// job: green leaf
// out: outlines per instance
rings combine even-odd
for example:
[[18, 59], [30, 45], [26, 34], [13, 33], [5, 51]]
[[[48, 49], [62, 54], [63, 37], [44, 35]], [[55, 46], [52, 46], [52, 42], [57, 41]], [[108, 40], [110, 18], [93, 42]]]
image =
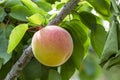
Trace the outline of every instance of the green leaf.
[[[36, 79], [41, 80], [47, 80], [45, 79], [49, 77], [46, 76], [48, 76], [48, 72], [47, 68], [43, 67], [37, 60], [33, 58], [30, 62], [29, 64], [28, 62], [28, 64], [22, 71], [19, 78], [21, 80], [38, 80]], [[45, 75], [46, 77], [44, 77]], [[45, 71], [45, 69], [46, 69], [46, 70]], [[31, 72], [32, 72], [32, 73], [31, 74]], [[45, 78], [42, 78], [43, 77]]]
[[32, 24], [39, 25], [43, 24], [44, 20], [45, 21], [42, 15], [38, 13], [37, 13], [35, 14], [34, 14], [31, 16], [27, 18]]
[[8, 25], [5, 30], [5, 36], [8, 40], [10, 35], [10, 34], [14, 27], [13, 25]]
[[52, 7], [57, 9], [58, 10], [59, 10], [64, 6], [65, 2], [55, 2], [55, 3]]
[[[77, 69], [80, 69], [81, 63], [83, 60], [85, 54], [84, 51], [84, 46], [79, 42], [80, 41], [76, 39], [78, 38], [74, 39], [74, 44], [78, 44], [74, 46], [74, 48], [73, 53], [71, 57], [73, 62]], [[74, 38], [75, 38], [75, 37], [74, 36]]]
[[[105, 0], [87, 0], [95, 9], [95, 10], [104, 16], [108, 17], [109, 15], [110, 17], [110, 7], [109, 3]], [[110, 2], [110, 1], [109, 0], [109, 2]]]
[[74, 73], [75, 71], [75, 67], [72, 62], [71, 60], [68, 60], [66, 63], [61, 66], [61, 69], [60, 74], [62, 78], [62, 80], [69, 80]]
[[80, 66], [85, 54], [84, 43], [85, 43], [87, 39], [87, 35], [83, 28], [82, 29], [81, 24], [80, 26], [78, 22], [80, 21], [76, 22], [78, 21], [74, 21], [72, 22], [71, 20], [71, 23], [67, 22], [69, 23], [65, 23], [65, 25], [62, 25], [63, 27], [64, 28], [69, 32], [72, 37], [74, 45], [73, 52], [71, 58], [73, 62], [73, 63], [77, 69], [80, 69]]
[[22, 5], [21, 1], [19, 0], [7, 0], [5, 3], [5, 7], [8, 8], [10, 8], [17, 5]]
[[25, 33], [28, 28], [28, 24], [21, 24], [17, 26], [12, 30], [12, 31], [10, 35], [10, 38], [7, 52], [9, 53], [13, 51], [14, 49], [18, 44], [21, 40]]
[[50, 69], [49, 73], [48, 80], [62, 80], [60, 75], [56, 70]]
[[80, 79], [83, 80], [96, 80], [96, 78], [102, 80], [98, 77], [101, 75], [101, 71], [102, 71], [100, 66], [99, 66], [97, 62], [98, 60], [96, 59], [99, 59], [95, 57], [97, 56], [93, 54], [88, 54], [84, 61], [83, 61], [80, 72]]
[[13, 62], [7, 62], [4, 66], [3, 64], [0, 70], [0, 80], [4, 80], [5, 77], [10, 70], [13, 65], [14, 65]]
[[3, 64], [4, 64], [9, 61], [10, 57], [11, 59], [11, 54], [7, 54], [8, 40], [6, 37], [5, 32], [6, 28], [5, 24], [0, 24], [0, 58], [3, 59]]
[[80, 11], [79, 16], [84, 25], [86, 25], [89, 29], [94, 30], [96, 30], [96, 18], [94, 14], [93, 16], [93, 14], [89, 12], [84, 11], [82, 12], [81, 13]]
[[104, 28], [103, 26], [99, 25], [97, 25], [97, 27], [96, 31], [91, 31], [91, 36], [90, 34], [91, 42], [92, 46], [95, 51], [100, 58], [101, 55], [105, 44], [107, 33]]
[[3, 64], [3, 59], [0, 58], [0, 70]]
[[61, 2], [68, 2], [70, 0], [61, 0]]
[[[90, 44], [90, 39], [89, 39], [89, 35], [88, 35], [89, 34], [88, 32], [89, 32], [88, 28], [80, 20], [73, 20], [71, 21], [72, 26], [76, 25], [76, 26], [78, 26], [80, 29], [78, 29], [79, 31], [78, 32], [81, 32], [79, 33], [80, 35], [79, 35], [80, 37], [79, 38], [81, 38], [81, 42], [83, 45], [84, 46], [84, 53], [85, 53], [85, 56], [84, 57], [87, 55], [88, 52], [88, 49]], [[76, 29], [77, 29], [77, 28]]]
[[81, 1], [81, 2], [77, 4], [80, 5], [76, 8], [77, 12], [81, 12], [85, 11], [89, 12], [93, 9], [90, 4], [86, 1]]
[[38, 4], [36, 4], [30, 0], [21, 0], [29, 9], [33, 14], [38, 13], [43, 14], [41, 15], [45, 15], [47, 13], [36, 5]]
[[13, 18], [17, 20], [23, 21], [27, 21], [26, 17], [29, 17], [31, 14], [32, 16], [32, 14], [29, 9], [24, 6], [20, 5], [17, 5], [13, 7], [12, 6], [11, 11], [9, 15]]
[[47, 12], [51, 10], [52, 10], [52, 5], [44, 1], [40, 0], [34, 0], [34, 1], [38, 6], [40, 8], [43, 10], [45, 10]]
[[[66, 4], [63, 2], [61, 3], [60, 1], [59, 4], [56, 5], [57, 10], [59, 10]], [[57, 3], [57, 2], [56, 1], [56, 3]]]
[[[69, 25], [72, 26], [70, 27], [72, 29], [73, 28], [73, 32], [76, 32], [74, 33], [76, 36], [78, 35], [82, 44], [84, 44], [86, 41], [88, 36], [88, 28], [82, 24], [80, 20], [71, 20]], [[76, 33], [76, 34], [75, 34]]]
[[86, 57], [89, 51], [90, 41], [90, 39], [89, 36], [84, 44], [84, 48], [85, 50], [84, 49], [85, 53], [84, 59]]
[[120, 50], [119, 50], [117, 55], [109, 59], [106, 63], [105, 68], [108, 70], [112, 67], [120, 64]]
[[115, 56], [118, 52], [118, 41], [117, 37], [118, 39], [117, 34], [117, 26], [115, 21], [114, 20], [112, 21], [110, 27], [111, 25], [109, 33], [106, 40], [104, 48], [102, 53], [101, 62], [101, 63], [102, 68], [106, 62], [111, 58]]
[[0, 21], [1, 23], [4, 19], [6, 15], [6, 14], [4, 10], [4, 8], [0, 7]]
[[[112, 80], [119, 80], [120, 74], [119, 76], [120, 72], [120, 64], [117, 64], [113, 66], [109, 69], [108, 74], [109, 72], [109, 79]], [[120, 57], [119, 56], [119, 58], [120, 58]]]
[[59, 0], [45, 0], [45, 1], [50, 3], [53, 4], [57, 1], [61, 1]]

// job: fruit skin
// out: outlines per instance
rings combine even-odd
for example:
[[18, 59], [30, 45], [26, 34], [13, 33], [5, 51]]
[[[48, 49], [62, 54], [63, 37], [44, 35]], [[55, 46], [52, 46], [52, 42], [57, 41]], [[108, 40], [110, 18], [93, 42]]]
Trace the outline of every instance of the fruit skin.
[[67, 61], [70, 57], [72, 53], [73, 49], [73, 43], [72, 38], [68, 32], [64, 29], [60, 27], [53, 25], [49, 25], [51, 26], [47, 26], [41, 29], [35, 33], [32, 39], [32, 47], [33, 53], [36, 59], [41, 63], [47, 66], [49, 66], [53, 67], [61, 65]]

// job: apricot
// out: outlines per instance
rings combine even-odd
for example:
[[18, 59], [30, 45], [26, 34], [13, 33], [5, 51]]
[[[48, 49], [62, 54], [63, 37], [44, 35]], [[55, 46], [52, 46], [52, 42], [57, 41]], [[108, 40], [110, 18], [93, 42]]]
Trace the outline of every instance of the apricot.
[[53, 67], [61, 65], [67, 61], [70, 57], [72, 53], [73, 49], [73, 43], [71, 35], [64, 29], [58, 26], [52, 25], [48, 26], [47, 26], [41, 29], [34, 34], [32, 40], [32, 50], [35, 57], [38, 61], [44, 65]]

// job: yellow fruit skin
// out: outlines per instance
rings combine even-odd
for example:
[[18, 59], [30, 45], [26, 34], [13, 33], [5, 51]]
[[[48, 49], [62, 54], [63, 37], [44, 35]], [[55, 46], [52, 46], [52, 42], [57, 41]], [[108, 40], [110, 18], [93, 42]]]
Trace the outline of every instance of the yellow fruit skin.
[[49, 66], [53, 67], [61, 65], [67, 61], [70, 57], [72, 53], [73, 49], [73, 43], [72, 39], [70, 35], [66, 30], [62, 28], [57, 26], [52, 25], [50, 26], [46, 26], [46, 27], [41, 29], [35, 33], [32, 39], [32, 47], [33, 53], [36, 59], [41, 63], [47, 66]]

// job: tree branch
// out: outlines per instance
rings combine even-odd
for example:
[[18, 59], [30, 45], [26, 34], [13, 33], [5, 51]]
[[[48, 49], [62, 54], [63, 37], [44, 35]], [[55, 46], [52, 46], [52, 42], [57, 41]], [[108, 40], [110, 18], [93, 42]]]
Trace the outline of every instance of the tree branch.
[[58, 25], [61, 21], [62, 23], [62, 21], [67, 15], [68, 14], [69, 14], [72, 9], [76, 6], [77, 6], [77, 3], [81, 0], [72, 0], [69, 2], [65, 5], [64, 5], [60, 11], [55, 18], [54, 18], [47, 24], [50, 25]]
[[30, 63], [30, 61], [33, 56], [32, 49], [30, 45], [27, 49], [25, 49], [22, 55], [14, 65], [11, 70], [7, 75], [5, 79], [6, 80], [17, 80], [17, 76], [18, 77], [20, 72], [25, 66], [29, 61]]
[[[7, 75], [5, 79], [3, 80], [17, 80], [17, 78], [22, 70], [30, 61], [33, 56], [32, 49], [30, 45], [27, 49], [25, 49], [22, 55], [19, 59], [13, 66], [9, 73]], [[51, 20], [48, 24], [49, 25], [58, 25], [67, 15], [68, 14], [69, 14], [72, 9], [76, 6], [77, 6], [77, 5], [80, 0], [71, 0], [66, 4], [64, 6], [56, 16], [56, 17]]]

